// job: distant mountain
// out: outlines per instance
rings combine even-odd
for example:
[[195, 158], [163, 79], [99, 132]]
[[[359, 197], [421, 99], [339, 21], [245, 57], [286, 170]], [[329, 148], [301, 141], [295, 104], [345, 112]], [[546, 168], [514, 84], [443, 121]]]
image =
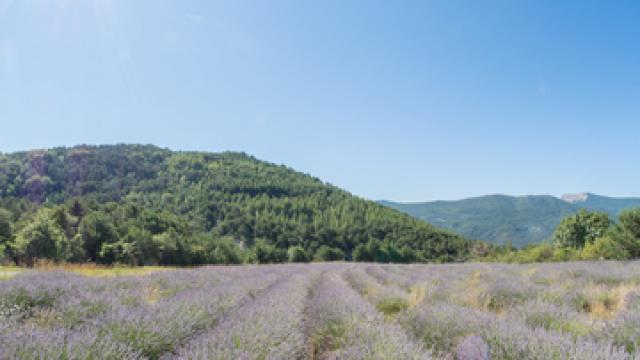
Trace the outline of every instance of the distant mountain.
[[623, 209], [640, 206], [640, 198], [615, 198], [586, 193], [564, 195], [560, 198], [546, 195], [524, 196], [491, 195], [454, 201], [439, 201], [419, 203], [400, 203], [388, 201], [379, 201], [380, 204], [393, 208], [435, 225], [453, 230], [467, 237], [502, 244], [510, 240], [514, 246], [521, 246], [531, 243], [538, 243], [551, 236], [555, 228], [565, 216], [575, 213], [581, 209], [604, 211], [616, 218]]
[[[580, 208], [586, 208], [586, 209], [603, 211], [608, 213], [612, 216], [617, 216], [623, 209], [640, 206], [640, 198], [618, 198], [602, 196], [590, 193], [581, 193], [573, 196], [574, 201], [568, 201]], [[566, 199], [572, 196], [572, 195], [566, 193], [561, 199]]]

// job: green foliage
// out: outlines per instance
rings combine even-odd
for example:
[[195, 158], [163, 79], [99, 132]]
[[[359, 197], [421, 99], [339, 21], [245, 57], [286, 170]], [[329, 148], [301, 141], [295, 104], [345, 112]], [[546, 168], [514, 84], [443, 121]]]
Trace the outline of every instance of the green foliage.
[[626, 248], [619, 242], [615, 240], [610, 236], [606, 236], [598, 239], [595, 242], [587, 244], [581, 252], [581, 258], [588, 260], [608, 259], [615, 260], [624, 260], [629, 259], [630, 255]]
[[136, 256], [136, 250], [135, 243], [129, 243], [119, 240], [111, 243], [106, 243], [102, 244], [101, 249], [99, 253], [100, 259], [104, 262], [110, 264], [114, 263], [132, 265], [137, 265]]
[[159, 359], [161, 354], [165, 353], [173, 349], [173, 345], [169, 339], [165, 335], [151, 329], [146, 325], [135, 325], [137, 326], [115, 324], [111, 326], [111, 333], [115, 339], [128, 344], [132, 347], [140, 350], [148, 359]]
[[[231, 236], [221, 238], [206, 242], [207, 263], [222, 264], [240, 264], [244, 261], [242, 252], [233, 240]], [[280, 257], [275, 258], [275, 255], [271, 254], [268, 262], [280, 262], [285, 261]], [[271, 251], [281, 251], [283, 250], [278, 249], [277, 249]]]
[[551, 259], [553, 261], [568, 261], [575, 260], [579, 258], [581, 253], [578, 249], [572, 248], [562, 248], [556, 247], [553, 251], [553, 255]]
[[22, 312], [28, 312], [35, 308], [51, 308], [62, 294], [62, 289], [52, 290], [39, 290], [32, 292], [30, 292], [23, 288], [16, 288], [5, 293], [0, 299], [0, 307], [6, 307], [4, 308], [14, 307], [18, 309]]
[[345, 255], [343, 251], [337, 248], [333, 248], [325, 245], [322, 245], [315, 253], [314, 260], [319, 261], [341, 261], [345, 260]]
[[[6, 251], [11, 257], [25, 260], [30, 257], [44, 257], [57, 260], [108, 263], [183, 265], [208, 263], [275, 262], [330, 258], [351, 259], [355, 248], [370, 241], [381, 243], [381, 249], [373, 261], [449, 261], [466, 259], [472, 242], [395, 211], [357, 197], [317, 179], [285, 167], [263, 162], [242, 153], [219, 153], [175, 152], [151, 146], [131, 145], [63, 148], [3, 155], [0, 159], [0, 205], [11, 213], [11, 219], [22, 219], [11, 225], [15, 246]], [[47, 221], [38, 218], [39, 209], [48, 209]], [[82, 248], [81, 255], [72, 250], [79, 244]], [[3, 224], [0, 219], [0, 238]]]
[[499, 286], [490, 290], [486, 295], [486, 308], [494, 312], [499, 312], [509, 308], [511, 308], [518, 304], [524, 303], [532, 295], [507, 286]]
[[115, 225], [107, 214], [101, 211], [94, 211], [82, 219], [80, 231], [84, 241], [84, 246], [87, 257], [90, 261], [99, 261], [99, 254], [103, 248], [103, 244], [112, 244], [117, 242], [119, 238]]
[[577, 214], [564, 218], [554, 232], [554, 241], [561, 247], [568, 247], [581, 248], [588, 244], [592, 243], [597, 239], [605, 235], [612, 223], [607, 214], [602, 212], [591, 212], [584, 210], [580, 210]]
[[77, 257], [80, 250], [77, 242], [67, 238], [63, 230], [59, 225], [51, 216], [55, 214], [49, 209], [43, 208], [36, 213], [29, 223], [18, 232], [11, 246], [16, 256], [24, 263], [31, 264], [36, 258], [46, 258], [58, 261], [66, 261], [71, 260]]
[[253, 257], [254, 261], [261, 264], [272, 263], [276, 263], [285, 262], [287, 259], [287, 252], [274, 246], [263, 239], [259, 239], [253, 247]]
[[373, 261], [374, 255], [374, 246], [377, 247], [377, 243], [371, 242], [373, 241], [369, 241], [364, 244], [360, 244], [354, 249], [353, 254], [353, 260], [360, 262], [369, 262]]
[[7, 209], [0, 208], [0, 244], [4, 244], [8, 242], [12, 237], [13, 231], [12, 219], [12, 215]]
[[640, 257], [640, 208], [623, 211], [619, 216], [619, 220], [611, 234], [612, 240], [617, 242], [626, 249], [631, 257], [636, 258]]
[[399, 297], [390, 297], [380, 300], [376, 305], [377, 310], [387, 315], [393, 315], [403, 311], [407, 309], [409, 305], [408, 301], [406, 299]]
[[4, 262], [5, 255], [5, 251], [9, 242], [12, 238], [13, 234], [12, 215], [10, 212], [0, 207], [0, 263]]
[[184, 243], [182, 241], [181, 236], [175, 229], [171, 228], [170, 229], [161, 233], [152, 236], [153, 244], [157, 249], [158, 253], [158, 263], [165, 264], [180, 264], [183, 262], [185, 255]]
[[353, 260], [363, 262], [377, 262], [390, 263], [388, 262], [403, 263], [414, 262], [420, 260], [419, 255], [412, 249], [410, 247], [404, 246], [400, 249], [394, 244], [388, 241], [381, 241], [373, 239], [370, 239], [367, 243], [358, 245], [353, 252]]
[[502, 253], [498, 252], [487, 257], [490, 260], [504, 262], [527, 263], [540, 262], [553, 261], [556, 248], [553, 244], [546, 243], [542, 243], [537, 245], [529, 245], [519, 250], [515, 249], [511, 249], [508, 251]]
[[307, 254], [302, 246], [293, 246], [288, 249], [288, 261], [294, 263], [307, 262], [308, 260]]

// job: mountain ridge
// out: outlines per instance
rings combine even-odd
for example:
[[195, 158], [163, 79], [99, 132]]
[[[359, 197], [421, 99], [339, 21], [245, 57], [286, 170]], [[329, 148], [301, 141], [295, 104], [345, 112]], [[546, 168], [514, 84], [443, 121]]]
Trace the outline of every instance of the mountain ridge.
[[511, 243], [516, 246], [523, 246], [527, 244], [540, 242], [550, 237], [554, 229], [564, 217], [575, 213], [581, 209], [606, 212], [612, 217], [616, 217], [624, 209], [640, 205], [640, 198], [627, 197], [623, 198], [609, 197], [586, 192], [575, 194], [566, 194], [561, 197], [549, 195], [514, 195], [496, 194], [453, 200], [408, 203], [381, 200], [377, 203], [405, 212], [417, 218], [454, 231], [469, 238], [482, 240], [497, 244]]

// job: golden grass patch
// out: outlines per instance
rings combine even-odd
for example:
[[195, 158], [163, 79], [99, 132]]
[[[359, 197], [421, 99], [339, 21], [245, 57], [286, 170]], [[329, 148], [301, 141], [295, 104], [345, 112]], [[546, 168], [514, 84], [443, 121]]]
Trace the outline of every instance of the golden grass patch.
[[64, 271], [70, 271], [81, 275], [93, 277], [110, 277], [123, 276], [144, 275], [149, 274], [154, 272], [170, 270], [175, 268], [155, 266], [133, 267], [120, 267], [116, 266], [111, 268], [101, 268], [93, 269], [81, 268], [77, 268], [61, 269]]
[[464, 306], [479, 309], [484, 309], [486, 305], [483, 295], [486, 293], [486, 282], [483, 278], [483, 272], [478, 270], [471, 273], [463, 282], [459, 284], [460, 289], [454, 292], [454, 296], [458, 297], [457, 302]]
[[427, 285], [423, 285], [419, 286], [414, 286], [410, 288], [409, 295], [408, 304], [409, 302], [409, 307], [414, 307], [421, 303], [426, 299], [427, 291]]
[[96, 277], [113, 277], [120, 276], [143, 275], [155, 272], [176, 269], [175, 267], [155, 266], [145, 266], [137, 267], [117, 265], [112, 266], [102, 265], [91, 263], [71, 264], [67, 263], [56, 263], [49, 261], [39, 261], [31, 268], [27, 268], [12, 266], [0, 266], [0, 280], [6, 280], [11, 278], [21, 272], [31, 269], [38, 271], [64, 271], [71, 272], [85, 276]]
[[537, 273], [540, 270], [536, 267], [533, 267], [529, 268], [524, 271], [523, 270], [523, 275], [527, 276], [531, 276]]
[[7, 280], [13, 277], [23, 271], [25, 270], [22, 268], [11, 266], [0, 266], [0, 280]]
[[624, 306], [624, 300], [629, 292], [637, 289], [637, 286], [629, 284], [623, 284], [612, 287], [596, 286], [589, 287], [585, 292], [588, 307], [587, 310], [592, 317], [600, 319], [608, 319], [614, 317]]

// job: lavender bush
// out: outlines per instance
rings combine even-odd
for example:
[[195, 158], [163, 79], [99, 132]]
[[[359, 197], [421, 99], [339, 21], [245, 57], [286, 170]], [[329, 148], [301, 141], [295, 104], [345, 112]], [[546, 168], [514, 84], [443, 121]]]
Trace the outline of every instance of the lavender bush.
[[400, 265], [362, 264], [315, 264], [226, 267], [222, 266], [166, 271], [144, 275], [95, 278], [64, 272], [29, 271], [0, 282], [0, 359], [469, 359], [640, 359], [640, 262], [581, 262], [569, 263], [514, 265], [498, 264]]

